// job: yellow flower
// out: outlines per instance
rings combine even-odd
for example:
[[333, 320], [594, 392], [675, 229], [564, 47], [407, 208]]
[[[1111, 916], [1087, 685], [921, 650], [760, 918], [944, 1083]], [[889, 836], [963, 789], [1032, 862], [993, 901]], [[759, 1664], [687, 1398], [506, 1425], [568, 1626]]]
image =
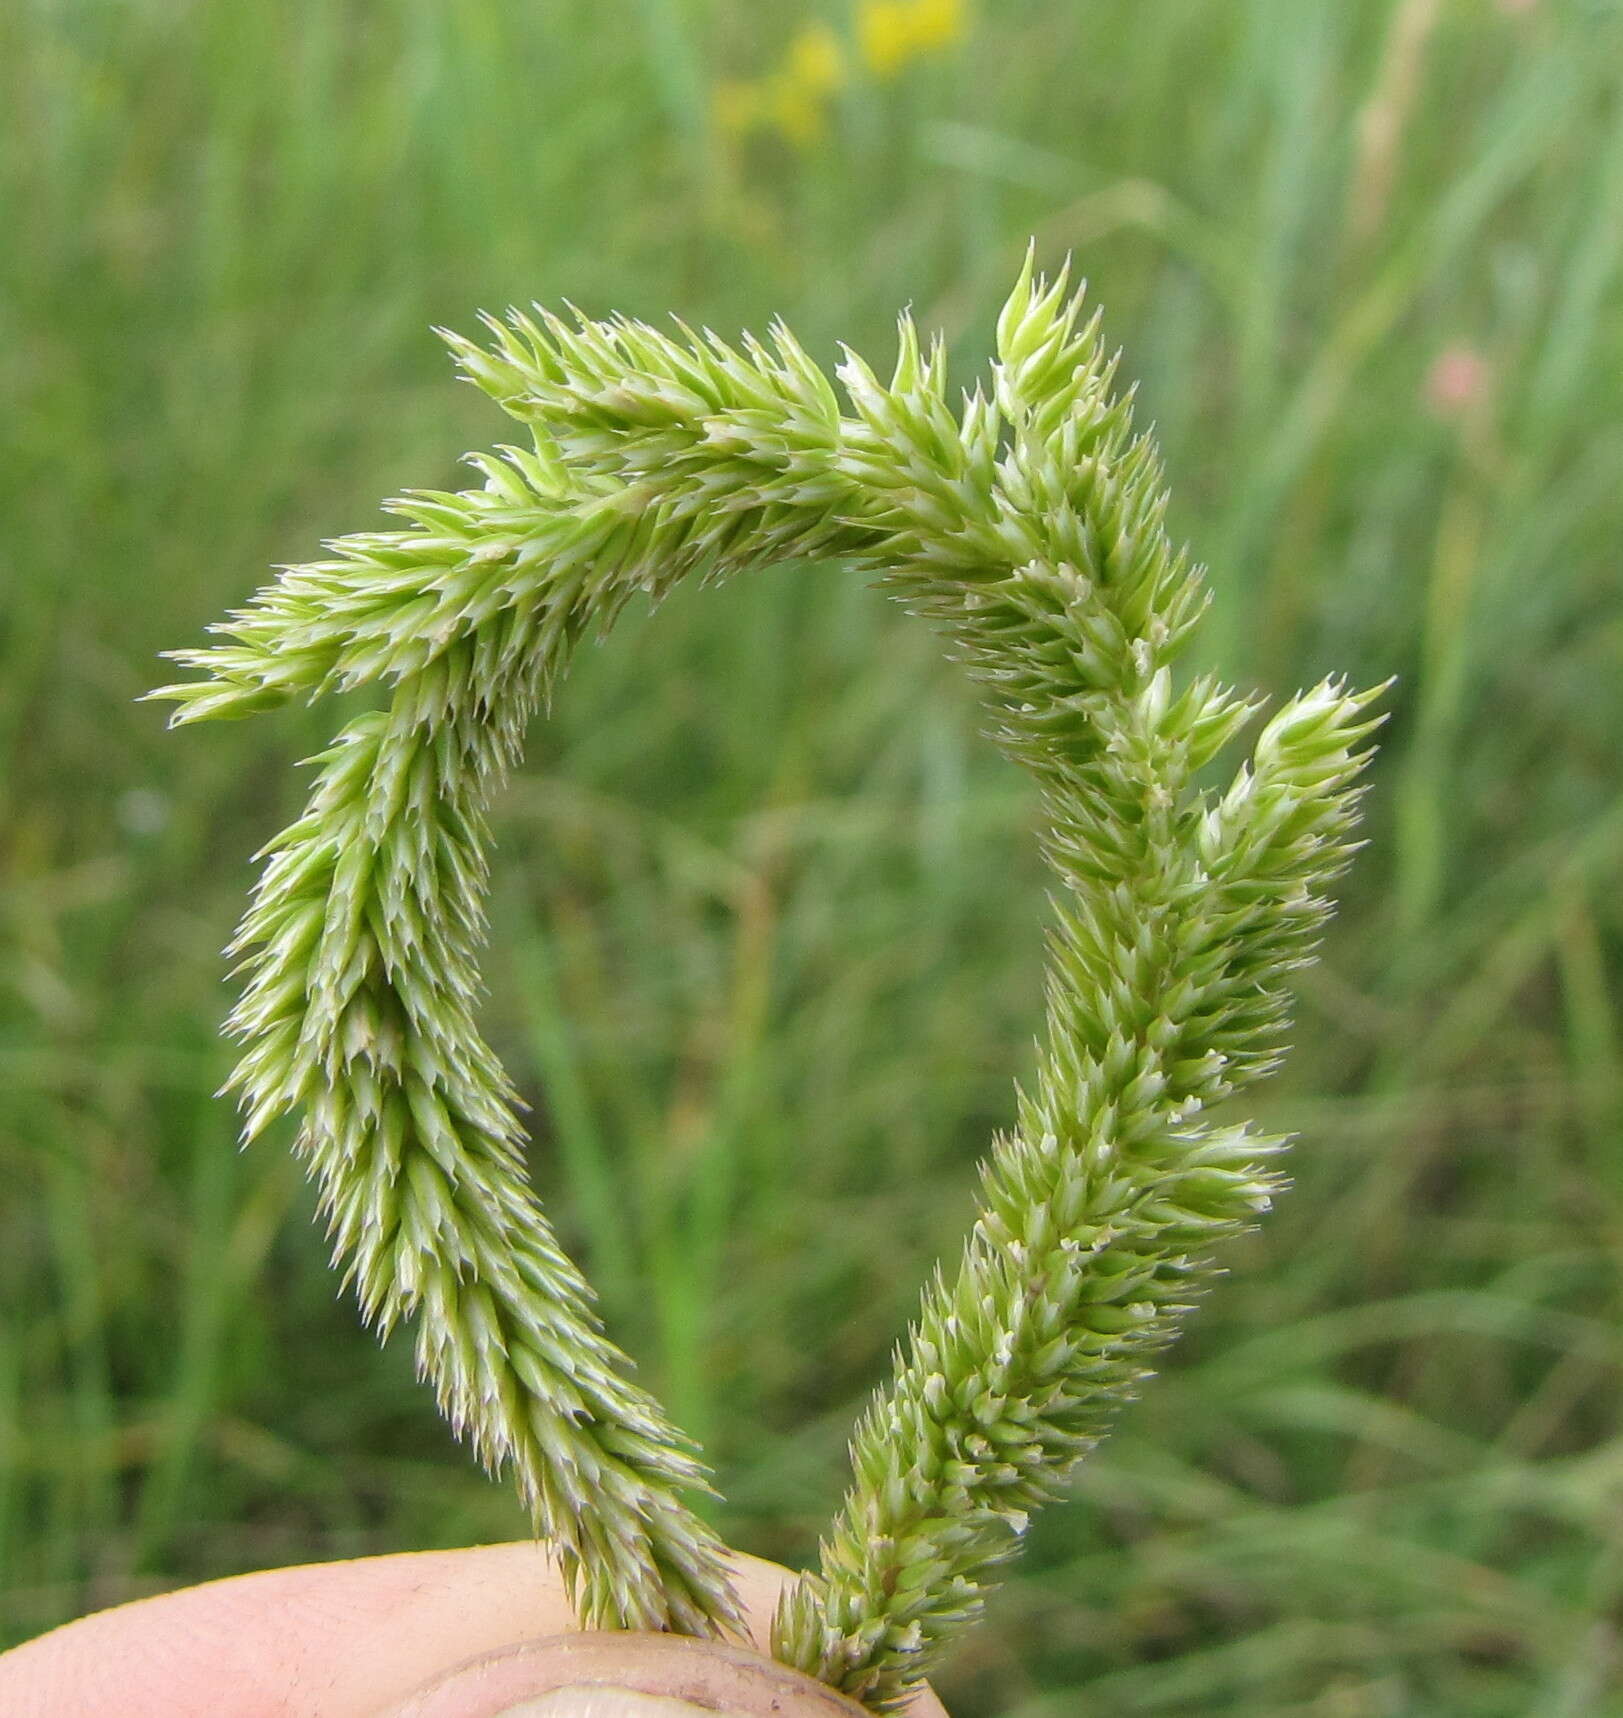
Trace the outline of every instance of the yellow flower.
[[966, 20], [963, 0], [863, 0], [856, 19], [858, 43], [864, 63], [877, 78], [893, 78], [910, 60], [948, 46], [964, 34]]
[[[849, 82], [852, 70], [841, 37], [824, 21], [803, 24], [792, 37], [777, 71], [753, 80], [728, 79], [718, 83], [711, 98], [715, 123], [724, 136], [745, 137], [759, 130], [776, 131], [796, 147], [808, 147], [825, 133], [830, 98]], [[895, 77], [910, 60], [944, 48], [962, 37], [966, 28], [966, 0], [862, 0], [856, 15], [857, 48], [861, 61], [874, 76], [885, 79]]]
[[842, 86], [847, 77], [844, 54], [840, 40], [830, 26], [821, 21], [804, 26], [795, 36], [787, 52], [784, 76], [809, 92], [828, 94]]
[[909, 8], [905, 0], [865, 0], [857, 15], [857, 36], [863, 59], [870, 70], [879, 77], [893, 76], [905, 62], [910, 49]]
[[963, 0], [915, 0], [913, 16], [914, 44], [919, 51], [945, 48], [964, 36], [967, 22]]
[[825, 131], [827, 99], [847, 81], [848, 73], [840, 40], [825, 22], [805, 24], [790, 41], [780, 70], [758, 80], [727, 79], [717, 84], [712, 98], [715, 123], [724, 134], [737, 137], [762, 129], [775, 129], [792, 143], [803, 147], [817, 140]]

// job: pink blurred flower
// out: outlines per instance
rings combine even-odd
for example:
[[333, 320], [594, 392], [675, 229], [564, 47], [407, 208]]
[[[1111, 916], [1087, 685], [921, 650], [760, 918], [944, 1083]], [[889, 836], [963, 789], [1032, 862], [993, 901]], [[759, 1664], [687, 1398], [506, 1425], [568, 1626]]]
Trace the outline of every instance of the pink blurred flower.
[[1455, 419], [1465, 415], [1486, 396], [1491, 379], [1488, 363], [1476, 349], [1464, 343], [1455, 343], [1441, 351], [1428, 369], [1422, 391], [1425, 404], [1438, 418]]

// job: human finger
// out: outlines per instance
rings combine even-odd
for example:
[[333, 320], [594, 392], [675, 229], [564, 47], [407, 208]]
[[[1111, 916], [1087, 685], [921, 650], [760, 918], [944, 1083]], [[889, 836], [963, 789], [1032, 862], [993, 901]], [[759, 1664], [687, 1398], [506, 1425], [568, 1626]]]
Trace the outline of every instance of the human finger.
[[[0, 1712], [28, 1712], [35, 1718], [89, 1718], [104, 1713], [136, 1718], [376, 1718], [455, 1670], [543, 1637], [578, 1629], [556, 1565], [542, 1544], [515, 1543], [451, 1551], [409, 1553], [254, 1573], [120, 1606], [71, 1623], [0, 1657]], [[756, 1559], [739, 1556], [733, 1571], [757, 1649], [764, 1650], [773, 1609], [788, 1572]], [[907, 1718], [946, 1718], [931, 1695], [920, 1700]]]

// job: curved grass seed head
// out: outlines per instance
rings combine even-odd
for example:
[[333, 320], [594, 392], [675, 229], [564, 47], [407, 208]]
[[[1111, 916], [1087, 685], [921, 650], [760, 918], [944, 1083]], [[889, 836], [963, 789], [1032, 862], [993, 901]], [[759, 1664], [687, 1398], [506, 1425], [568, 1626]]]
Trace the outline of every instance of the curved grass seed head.
[[216, 630], [227, 642], [174, 654], [205, 677], [159, 690], [181, 723], [246, 715], [293, 697], [380, 683], [383, 707], [348, 724], [324, 753], [306, 814], [274, 840], [235, 945], [245, 988], [230, 1024], [245, 1046], [234, 1078], [250, 1136], [292, 1111], [346, 1277], [379, 1330], [413, 1319], [419, 1366], [451, 1422], [491, 1469], [510, 1468], [589, 1625], [711, 1633], [739, 1623], [719, 1543], [683, 1498], [707, 1479], [695, 1449], [637, 1385], [527, 1185], [513, 1091], [475, 1020], [488, 839], [484, 810], [580, 637], [606, 627], [632, 595], [793, 559], [856, 559], [939, 630], [986, 698], [998, 744], [1036, 780], [1054, 889], [1044, 1042], [1035, 1076], [983, 1169], [982, 1206], [959, 1264], [933, 1278], [887, 1384], [856, 1428], [851, 1488], [812, 1573], [787, 1593], [775, 1629], [776, 1654], [881, 1712], [899, 1704], [979, 1610], [1029, 1520], [1138, 1388], [1213, 1274], [1217, 1248], [1254, 1222], [1278, 1189], [1280, 1140], [1212, 1110], [1278, 1061], [1292, 971], [1308, 961], [1330, 909], [1324, 891], [1348, 861], [1372, 696], [1326, 681], [1269, 719], [1221, 792], [1196, 780], [1255, 714], [1254, 704], [1209, 679], [1179, 682], [1172, 664], [1203, 609], [1200, 571], [1166, 538], [1164, 481], [1078, 292], [1037, 277], [1030, 256], [1001, 316], [991, 379], [952, 404], [940, 345], [924, 348], [907, 318], [889, 384], [849, 351], [838, 372], [847, 404], [781, 324], [762, 342], [540, 311], [487, 320], [488, 345], [446, 336], [465, 374], [529, 430], [529, 444], [470, 457], [483, 483], [458, 493], [416, 491], [388, 505], [402, 527], [337, 539], [325, 560], [288, 569]]

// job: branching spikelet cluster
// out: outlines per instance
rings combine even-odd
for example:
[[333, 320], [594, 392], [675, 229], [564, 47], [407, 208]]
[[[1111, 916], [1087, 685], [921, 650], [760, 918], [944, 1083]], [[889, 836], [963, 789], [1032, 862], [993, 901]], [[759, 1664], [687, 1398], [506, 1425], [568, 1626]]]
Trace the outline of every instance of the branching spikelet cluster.
[[1369, 698], [1325, 682], [1266, 722], [1226, 789], [1204, 786], [1209, 768], [1257, 711], [1209, 678], [1175, 683], [1171, 666], [1203, 607], [1199, 573], [1167, 540], [1162, 474], [1077, 294], [1035, 278], [1029, 261], [1000, 319], [991, 385], [950, 401], [940, 347], [923, 348], [906, 318], [888, 384], [849, 352], [838, 372], [848, 405], [782, 326], [764, 343], [542, 313], [489, 322], [488, 345], [446, 336], [466, 374], [530, 431], [530, 445], [474, 457], [480, 488], [412, 494], [390, 506], [405, 528], [339, 539], [323, 562], [290, 569], [220, 629], [228, 642], [179, 656], [208, 677], [164, 690], [180, 722], [246, 714], [290, 697], [383, 682], [386, 707], [349, 725], [325, 755], [307, 813], [275, 842], [238, 941], [247, 985], [231, 1024], [247, 1046], [236, 1076], [251, 1134], [290, 1110], [361, 1306], [381, 1328], [416, 1314], [419, 1362], [447, 1414], [492, 1468], [510, 1463], [541, 1530], [558, 1545], [588, 1623], [707, 1632], [737, 1621], [719, 1546], [681, 1498], [706, 1478], [693, 1449], [635, 1384], [525, 1183], [512, 1089], [475, 1027], [488, 802], [578, 637], [605, 626], [633, 594], [789, 559], [849, 557], [940, 628], [987, 698], [998, 744], [1036, 779], [1055, 886], [1045, 1032], [1035, 1076], [984, 1168], [982, 1206], [958, 1269], [939, 1274], [853, 1442], [854, 1482], [813, 1572], [789, 1590], [775, 1624], [777, 1654], [883, 1712], [899, 1703], [979, 1609], [1027, 1522], [1137, 1388], [1212, 1274], [1214, 1252], [1269, 1205], [1282, 1144], [1215, 1108], [1275, 1064], [1291, 971], [1306, 961], [1329, 910], [1323, 890], [1348, 860]]

